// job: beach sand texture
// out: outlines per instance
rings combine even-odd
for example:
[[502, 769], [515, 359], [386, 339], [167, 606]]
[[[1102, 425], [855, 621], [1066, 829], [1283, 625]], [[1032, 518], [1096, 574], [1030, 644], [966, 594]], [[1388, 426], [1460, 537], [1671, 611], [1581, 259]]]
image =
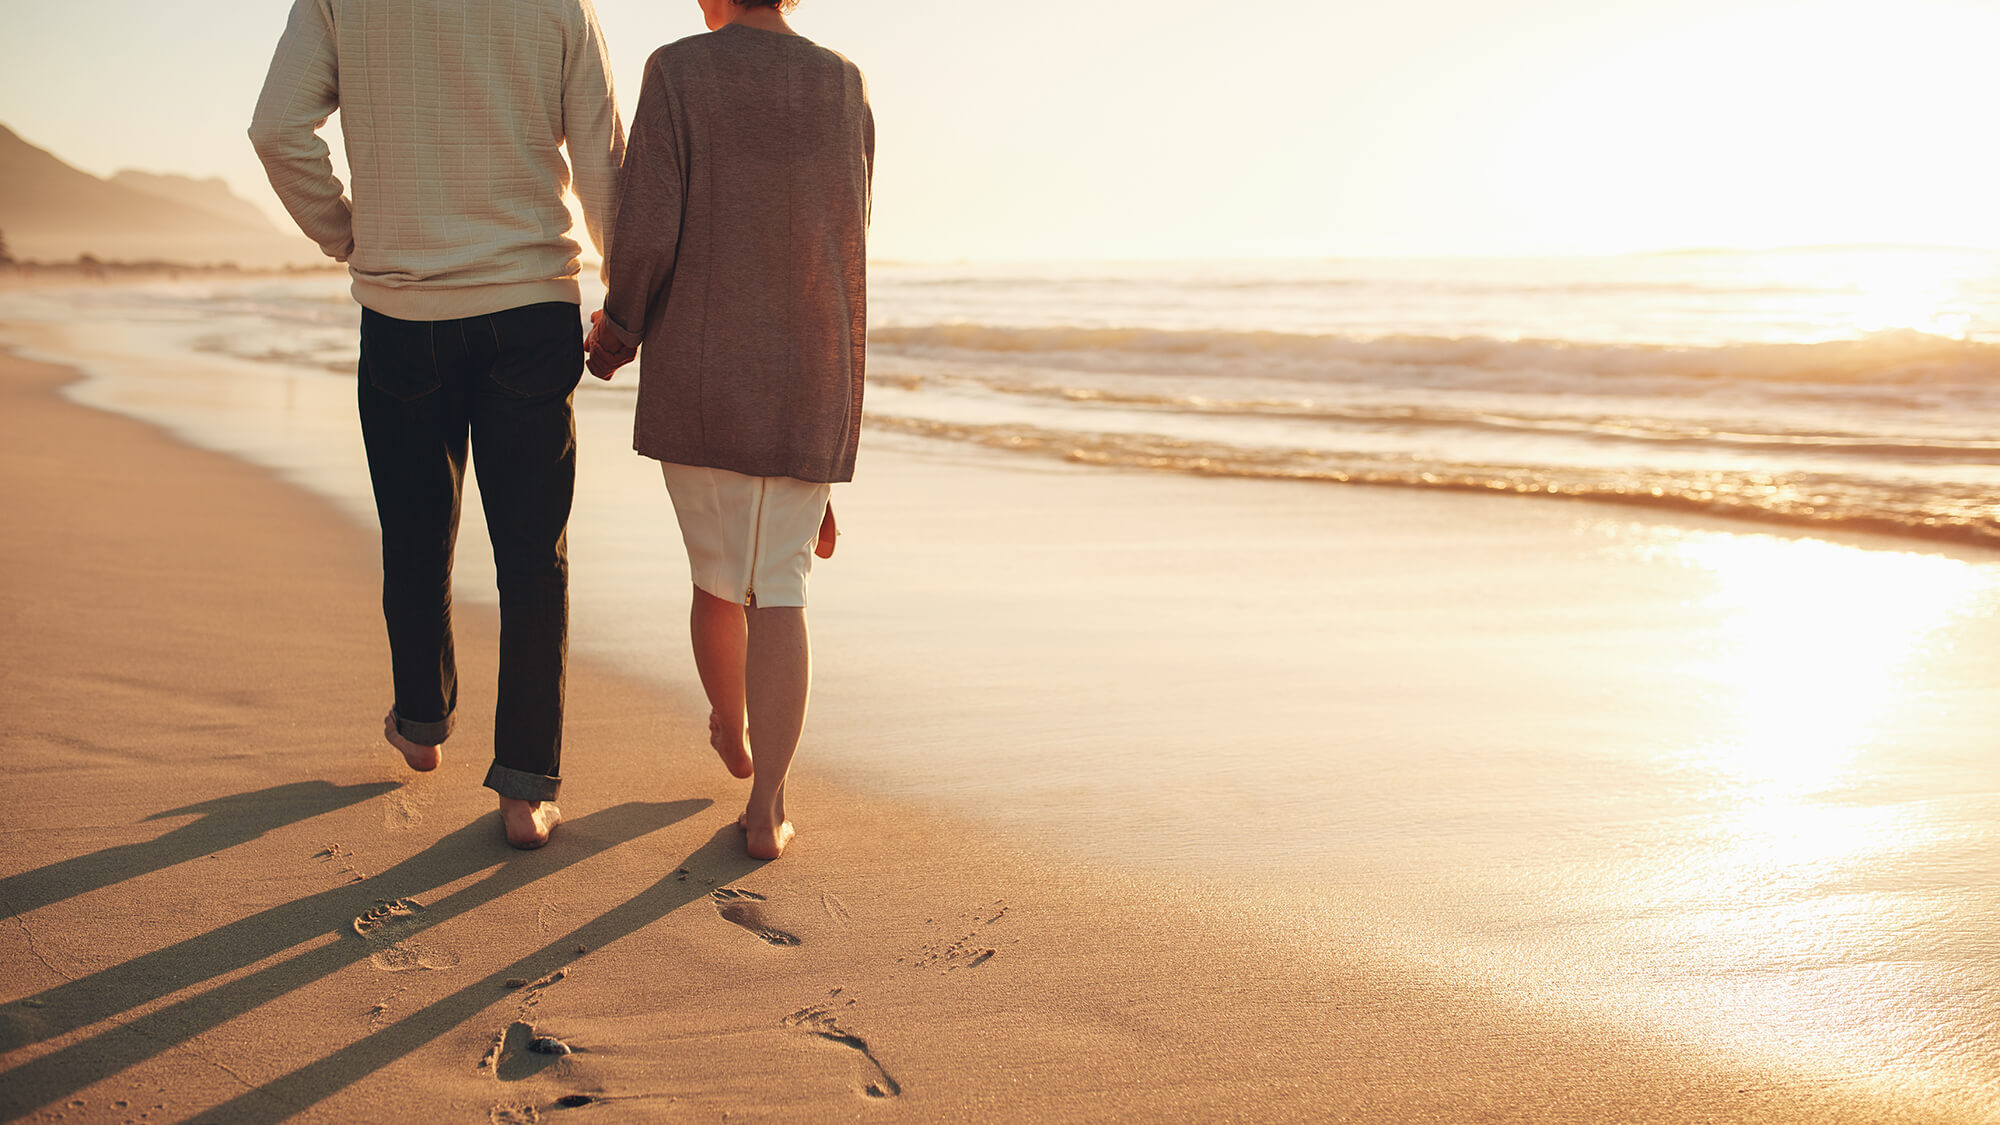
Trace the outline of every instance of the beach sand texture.
[[[74, 372], [14, 357], [0, 359], [1, 748], [28, 780], [0, 862], [0, 1118], [77, 1121], [665, 1120], [1990, 1121], [2000, 1118], [1996, 719], [2000, 719], [2000, 559], [1891, 541], [1800, 539], [1729, 523], [1572, 504], [1098, 471], [883, 437], [842, 499], [842, 552], [814, 576], [817, 691], [793, 791], [800, 841], [775, 865], [747, 860], [731, 824], [742, 794], [712, 758], [682, 635], [679, 561], [611, 646], [651, 665], [581, 656], [571, 666], [563, 828], [540, 853], [503, 845], [483, 773], [497, 626], [488, 606], [460, 601], [463, 721], [437, 773], [413, 776], [378, 736], [387, 685], [372, 539], [342, 508], [260, 469], [63, 398]], [[610, 628], [608, 608], [580, 575], [577, 632]], [[582, 522], [571, 550], [588, 573], [594, 537], [628, 533]], [[602, 421], [584, 421], [586, 456], [615, 457]], [[484, 531], [468, 518], [460, 555], [476, 578]]]

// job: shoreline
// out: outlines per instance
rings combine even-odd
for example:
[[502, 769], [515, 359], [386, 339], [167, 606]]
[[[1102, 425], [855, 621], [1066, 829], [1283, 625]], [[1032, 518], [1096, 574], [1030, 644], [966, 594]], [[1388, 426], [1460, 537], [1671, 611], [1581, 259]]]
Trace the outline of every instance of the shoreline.
[[[2, 1113], [9, 1119], [83, 1100], [68, 1119], [109, 1119], [115, 1100], [211, 1120], [400, 1119], [404, 1092], [422, 1088], [442, 1113], [550, 1114], [560, 1098], [633, 1099], [633, 1112], [728, 1111], [732, 1117], [850, 1119], [888, 1109], [915, 1119], [1217, 1117], [1587, 1121], [1977, 1119], [1980, 1097], [1875, 1089], [1870, 1071], [1795, 1064], [1582, 1015], [1441, 946], [1427, 953], [1382, 917], [1407, 904], [1362, 870], [1302, 898], [1298, 874], [1242, 880], [1236, 859], [1167, 871], [1089, 860], [1092, 833], [1132, 827], [1083, 822], [1069, 848], [1047, 848], [1049, 826], [974, 824], [897, 796], [866, 796], [810, 749], [801, 762], [801, 839], [780, 863], [760, 868], [731, 851], [729, 784], [706, 747], [703, 715], [585, 655], [573, 661], [567, 823], [542, 854], [506, 850], [477, 775], [494, 636], [490, 609], [460, 603], [467, 719], [437, 775], [409, 775], [371, 722], [386, 684], [368, 542], [328, 503], [228, 457], [179, 445], [150, 426], [62, 401], [58, 387], [76, 377], [2, 355], [10, 522], [8, 623], [8, 748], [29, 765], [38, 797], [0, 890], [11, 915]], [[909, 635], [880, 615], [932, 559], [891, 558], [892, 517], [992, 471], [944, 458], [888, 478], [852, 507], [868, 527], [815, 587], [829, 637], [827, 700], [909, 658]], [[994, 515], [1005, 530], [1035, 525], [1101, 567], [1124, 550], [1049, 523], [1039, 492]], [[564, 1037], [580, 1053], [555, 1061], [522, 1050], [517, 1022]], [[1077, 596], [1092, 598], [1130, 578], [1085, 567]], [[1038, 543], [1004, 538], [1003, 572], [1032, 561]], [[861, 737], [828, 702], [825, 741]], [[896, 713], [925, 739], [936, 701]], [[354, 926], [384, 902], [406, 904], [366, 933]], [[936, 533], [962, 543], [967, 515], [954, 513]], [[1060, 470], [1031, 476], [1061, 495], [1073, 482]], [[1038, 709], [1069, 715], [1080, 701], [1039, 696]], [[861, 653], [864, 622], [892, 644]], [[964, 686], [916, 683], [956, 702]], [[1136, 485], [1158, 498], [1183, 483]]]
[[1497, 472], [1445, 474], [1269, 466], [1268, 459], [1212, 447], [1153, 449], [1091, 435], [1061, 433], [1024, 425], [973, 426], [891, 416], [867, 419], [877, 433], [900, 433], [940, 442], [960, 443], [1022, 456], [1109, 469], [1175, 473], [1197, 478], [1249, 480], [1347, 487], [1403, 489], [1415, 493], [1444, 493], [1524, 500], [1581, 502], [1627, 509], [1640, 518], [1690, 517], [1722, 520], [1769, 533], [1825, 538], [1872, 536], [1912, 544], [1984, 551], [2000, 557], [2000, 521], [1990, 516], [1982, 522], [1922, 522], [1875, 513], [1832, 515], [1816, 509], [1789, 511], [1760, 506], [1741, 498], [1756, 486], [1740, 488], [1728, 499], [1642, 489], [1570, 482], [1559, 484], [1537, 479], [1509, 480]]

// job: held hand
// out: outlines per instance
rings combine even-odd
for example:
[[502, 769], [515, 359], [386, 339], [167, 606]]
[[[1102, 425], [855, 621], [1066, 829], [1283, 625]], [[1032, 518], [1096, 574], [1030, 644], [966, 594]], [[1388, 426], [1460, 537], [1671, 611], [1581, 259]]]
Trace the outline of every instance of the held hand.
[[638, 349], [626, 345], [604, 326], [604, 312], [600, 309], [591, 314], [592, 328], [584, 344], [588, 356], [586, 366], [591, 373], [602, 380], [610, 380], [615, 372], [635, 357]]

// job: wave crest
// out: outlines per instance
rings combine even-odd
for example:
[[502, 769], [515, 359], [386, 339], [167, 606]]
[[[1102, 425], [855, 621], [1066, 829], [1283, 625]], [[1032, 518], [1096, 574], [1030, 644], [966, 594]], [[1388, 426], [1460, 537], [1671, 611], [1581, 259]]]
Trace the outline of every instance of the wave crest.
[[1992, 384], [2000, 374], [2000, 344], [1947, 338], [1911, 330], [1884, 331], [1852, 339], [1805, 343], [1744, 343], [1707, 347], [1630, 344], [1590, 344], [1565, 341], [1484, 337], [1303, 335], [1266, 331], [1240, 332], [1108, 327], [1017, 327], [961, 323], [878, 327], [870, 330], [870, 347], [905, 355], [1017, 362], [1026, 356], [1068, 361], [1090, 369], [1135, 371], [1168, 370], [1214, 373], [1315, 375], [1336, 377], [1372, 369], [1453, 370], [1496, 374], [1530, 373], [1604, 377], [1640, 377], [1879, 386]]
[[1150, 434], [1082, 433], [1018, 424], [983, 425], [868, 413], [866, 421], [874, 429], [1095, 465], [1180, 472], [1198, 475], [1392, 486], [1600, 501], [1836, 531], [1877, 533], [2000, 549], [2000, 510], [1976, 495], [1945, 500], [1921, 485], [1821, 472], [1756, 472], [1483, 464], [1440, 461], [1405, 455], [1246, 447]]

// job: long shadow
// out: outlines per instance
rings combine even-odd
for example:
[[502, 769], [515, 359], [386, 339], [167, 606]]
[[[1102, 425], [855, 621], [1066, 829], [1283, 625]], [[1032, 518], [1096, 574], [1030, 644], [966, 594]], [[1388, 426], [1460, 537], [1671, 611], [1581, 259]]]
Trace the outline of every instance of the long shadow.
[[0, 914], [14, 917], [47, 905], [249, 842], [269, 831], [372, 799], [398, 787], [393, 781], [339, 787], [322, 779], [281, 785], [156, 813], [140, 823], [199, 813], [199, 818], [146, 842], [116, 846], [0, 879]]
[[382, 948], [353, 932], [355, 918], [380, 902], [400, 900], [494, 867], [493, 874], [397, 921], [398, 941], [486, 904], [620, 844], [675, 823], [711, 805], [705, 798], [663, 803], [625, 803], [563, 824], [555, 843], [535, 853], [518, 853], [505, 846], [488, 814], [379, 875], [278, 906], [5, 1007], [0, 1047], [8, 1051], [67, 1033], [333, 933], [335, 940], [0, 1073], [0, 1121], [12, 1120], [169, 1049], [273, 999], [377, 953]]
[[677, 865], [701, 874], [703, 879], [677, 880], [670, 874], [631, 899], [522, 958], [412, 1014], [329, 1055], [193, 1117], [189, 1121], [219, 1125], [274, 1125], [302, 1112], [391, 1063], [405, 1057], [512, 995], [503, 987], [508, 978], [538, 979], [576, 960], [578, 945], [596, 951], [708, 895], [713, 885], [729, 883], [763, 864], [744, 855], [740, 832], [731, 824]]

